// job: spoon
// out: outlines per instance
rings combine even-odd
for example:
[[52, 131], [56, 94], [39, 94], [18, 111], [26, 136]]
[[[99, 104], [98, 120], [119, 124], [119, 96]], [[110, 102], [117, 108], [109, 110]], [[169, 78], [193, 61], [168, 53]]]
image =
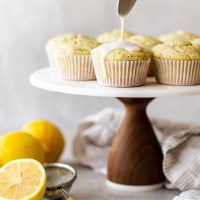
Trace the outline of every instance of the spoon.
[[60, 193], [62, 193], [66, 200], [74, 200], [74, 198], [70, 196], [68, 192], [66, 192], [63, 188], [59, 190], [62, 192]]
[[135, 4], [137, 0], [119, 0], [118, 13], [120, 17], [124, 17], [127, 16], [132, 9]]

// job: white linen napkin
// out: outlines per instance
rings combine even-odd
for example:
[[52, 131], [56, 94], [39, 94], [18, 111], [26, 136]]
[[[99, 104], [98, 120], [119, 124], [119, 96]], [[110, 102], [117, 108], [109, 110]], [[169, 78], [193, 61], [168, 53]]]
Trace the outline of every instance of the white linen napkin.
[[108, 153], [110, 150], [112, 142], [118, 130], [122, 120], [123, 116], [123, 111], [110, 108], [108, 108], [103, 110], [96, 114], [87, 117], [80, 122], [76, 135], [74, 140], [73, 149], [74, 156], [78, 162], [84, 165], [92, 168], [96, 171], [105, 175], [107, 172], [107, 161]]
[[[174, 200], [186, 200], [184, 199], [196, 200], [195, 195], [199, 193], [200, 187], [200, 125], [184, 124], [155, 119], [151, 119], [155, 132], [162, 149], [164, 157], [163, 164], [163, 170], [167, 180], [165, 186], [170, 189], [178, 189], [183, 191], [194, 189], [182, 194]], [[73, 147], [74, 155], [78, 162], [92, 168], [99, 173], [106, 174], [107, 158], [113, 140], [118, 130], [123, 117], [123, 111], [110, 108], [108, 108], [98, 113], [87, 117], [79, 124]]]
[[200, 191], [194, 190], [191, 190], [184, 192], [180, 194], [180, 196], [174, 198], [173, 200], [199, 200], [200, 198]]
[[192, 124], [182, 124], [173, 122], [156, 120], [152, 120], [153, 126], [158, 139], [161, 145], [162, 149], [164, 155], [163, 166], [164, 173], [167, 178], [166, 187], [172, 189], [178, 189], [182, 191], [193, 189], [200, 189], [200, 126]]

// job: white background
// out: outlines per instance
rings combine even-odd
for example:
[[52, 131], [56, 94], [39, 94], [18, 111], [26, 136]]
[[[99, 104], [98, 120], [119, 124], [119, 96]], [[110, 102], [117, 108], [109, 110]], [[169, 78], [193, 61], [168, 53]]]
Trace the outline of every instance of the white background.
[[[107, 106], [121, 107], [121, 105], [114, 99], [107, 98], [85, 97], [48, 92], [35, 88], [29, 84], [29, 76], [35, 70], [48, 65], [44, 47], [48, 39], [55, 35], [67, 32], [78, 32], [94, 36], [120, 26], [120, 21], [117, 16], [116, 9], [117, 0], [0, 0], [0, 132], [3, 133], [19, 129], [22, 125], [30, 120], [37, 119], [47, 119], [52, 121], [59, 125], [67, 137], [71, 137], [75, 130], [77, 124], [80, 119], [87, 115], [98, 111]], [[182, 29], [200, 34], [200, 0], [138, 0], [138, 2], [125, 23], [126, 28], [135, 32], [149, 34], [155, 36], [179, 29]], [[163, 118], [170, 118], [174, 120], [200, 123], [200, 96], [193, 97], [185, 97], [157, 99], [149, 108], [149, 112], [153, 115]]]

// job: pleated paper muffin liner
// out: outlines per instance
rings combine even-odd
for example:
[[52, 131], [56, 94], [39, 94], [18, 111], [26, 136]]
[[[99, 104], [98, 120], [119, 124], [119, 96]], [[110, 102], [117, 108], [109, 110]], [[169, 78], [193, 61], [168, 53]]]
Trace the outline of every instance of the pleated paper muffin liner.
[[132, 61], [103, 61], [105, 62], [98, 61], [93, 59], [93, 62], [98, 83], [105, 86], [116, 87], [128, 87], [141, 86], [145, 84], [150, 62], [150, 60]]
[[155, 73], [156, 79], [158, 83], [171, 85], [184, 86], [195, 85], [200, 84], [200, 60], [174, 60], [160, 59], [156, 58], [154, 59], [155, 67]]
[[92, 60], [90, 55], [56, 55], [58, 54], [54, 55], [56, 68], [58, 73], [61, 77], [62, 78], [68, 80], [95, 80], [96, 78], [96, 77], [93, 65]]

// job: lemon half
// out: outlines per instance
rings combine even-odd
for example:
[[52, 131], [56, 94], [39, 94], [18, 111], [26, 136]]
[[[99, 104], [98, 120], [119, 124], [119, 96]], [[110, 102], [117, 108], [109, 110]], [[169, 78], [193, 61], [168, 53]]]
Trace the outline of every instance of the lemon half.
[[46, 187], [46, 176], [45, 171], [42, 165], [38, 161], [31, 159], [18, 159], [20, 160], [15, 160], [10, 162], [3, 166], [0, 170], [0, 200], [41, 200], [43, 197], [45, 193]]

